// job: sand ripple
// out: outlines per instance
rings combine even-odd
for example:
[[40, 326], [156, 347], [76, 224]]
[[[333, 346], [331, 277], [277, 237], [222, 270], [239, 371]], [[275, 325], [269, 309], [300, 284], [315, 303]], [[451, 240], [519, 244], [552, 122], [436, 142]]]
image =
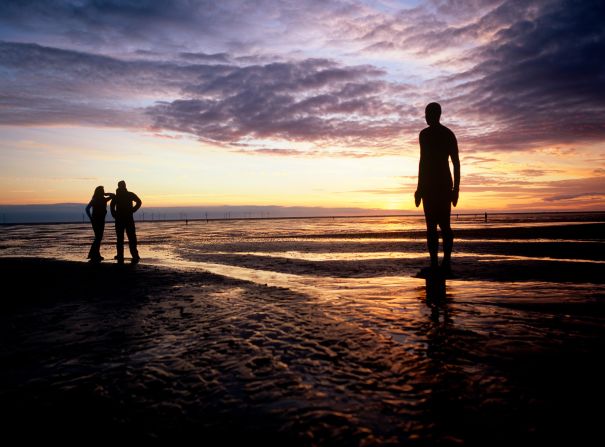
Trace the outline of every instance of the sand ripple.
[[[21, 281], [35, 270], [40, 281], [25, 284], [21, 299], [7, 300], [2, 317], [2, 375], [1, 402], [11, 427], [22, 429], [34, 422], [42, 431], [24, 434], [63, 437], [83, 431], [95, 431], [101, 439], [119, 436], [129, 439], [183, 439], [197, 436], [227, 442], [242, 439], [278, 445], [287, 442], [296, 445], [425, 445], [487, 442], [503, 444], [518, 438], [544, 440], [571, 435], [567, 427], [586, 428], [594, 417], [586, 405], [603, 397], [599, 377], [604, 371], [594, 354], [602, 351], [605, 338], [603, 305], [588, 293], [565, 302], [553, 294], [540, 300], [495, 300], [480, 289], [467, 301], [454, 284], [445, 300], [436, 303], [426, 302], [422, 283], [415, 282], [399, 296], [359, 299], [346, 295], [322, 300], [290, 290], [204, 274], [182, 272], [146, 267], [118, 270], [111, 264], [94, 269], [82, 264], [32, 260], [2, 261], [2, 267], [14, 281]], [[119, 287], [111, 283], [120, 274]]]

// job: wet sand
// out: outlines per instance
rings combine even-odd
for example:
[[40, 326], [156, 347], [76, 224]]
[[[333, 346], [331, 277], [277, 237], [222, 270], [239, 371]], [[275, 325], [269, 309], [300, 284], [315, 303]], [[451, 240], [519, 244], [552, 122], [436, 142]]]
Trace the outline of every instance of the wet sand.
[[[532, 443], [539, 445], [589, 445], [602, 437], [600, 408], [605, 397], [601, 357], [605, 347], [605, 298], [603, 294], [603, 263], [579, 262], [526, 259], [487, 261], [477, 269], [477, 258], [456, 258], [457, 279], [449, 280], [445, 296], [427, 296], [427, 283], [411, 277], [422, 263], [417, 259], [345, 261], [317, 261], [230, 253], [216, 254], [216, 243], [208, 253], [180, 250], [184, 260], [233, 274], [231, 278], [207, 272], [148, 265], [91, 264], [47, 259], [0, 258], [4, 290], [0, 326], [0, 404], [6, 440], [15, 434], [24, 440], [164, 441], [175, 442], [189, 440], [206, 445], [225, 445], [240, 442], [268, 445], [504, 445]], [[300, 280], [312, 272], [317, 283]], [[263, 244], [265, 252], [281, 240]], [[239, 242], [237, 253], [251, 248]]]

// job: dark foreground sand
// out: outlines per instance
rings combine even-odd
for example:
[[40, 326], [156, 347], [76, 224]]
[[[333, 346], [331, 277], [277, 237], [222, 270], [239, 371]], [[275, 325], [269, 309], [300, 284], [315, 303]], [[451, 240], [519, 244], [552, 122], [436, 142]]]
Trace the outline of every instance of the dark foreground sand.
[[424, 301], [424, 290], [419, 290], [398, 338], [388, 337], [347, 317], [340, 308], [285, 289], [264, 286], [205, 273], [180, 272], [156, 267], [0, 258], [3, 283], [0, 320], [0, 408], [3, 439], [77, 441], [81, 443], [160, 440], [164, 443], [190, 440], [200, 445], [445, 445], [598, 445], [603, 438], [605, 315], [602, 301], [566, 303], [563, 314], [554, 303], [472, 304], [446, 299], [439, 303]]

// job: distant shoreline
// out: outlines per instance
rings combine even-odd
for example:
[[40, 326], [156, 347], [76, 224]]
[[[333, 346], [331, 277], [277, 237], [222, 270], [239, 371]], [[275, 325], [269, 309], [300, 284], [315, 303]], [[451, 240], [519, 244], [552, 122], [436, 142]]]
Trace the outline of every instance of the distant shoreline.
[[[424, 214], [420, 213], [394, 214], [343, 215], [303, 216], [256, 217], [191, 218], [151, 219], [134, 219], [138, 222], [152, 223], [175, 222], [206, 222], [237, 221], [282, 220], [326, 219], [347, 219], [370, 218], [409, 217], [423, 218]], [[605, 211], [540, 211], [538, 212], [488, 212], [487, 216], [535, 215], [602, 215], [605, 220]], [[74, 225], [90, 223], [86, 220], [82, 221], [54, 221], [32, 222], [0, 222], [0, 226], [53, 225], [61, 225], [72, 224]], [[486, 212], [468, 212], [460, 213], [452, 212], [452, 219], [461, 216], [483, 217]], [[108, 219], [107, 223], [113, 222], [113, 219]]]

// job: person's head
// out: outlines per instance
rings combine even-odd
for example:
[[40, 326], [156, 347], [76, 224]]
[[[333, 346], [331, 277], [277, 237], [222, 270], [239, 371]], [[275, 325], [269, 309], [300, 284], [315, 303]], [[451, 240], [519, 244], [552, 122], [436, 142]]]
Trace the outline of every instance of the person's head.
[[94, 191], [93, 196], [93, 198], [103, 198], [105, 193], [104, 191], [104, 187], [102, 186], [97, 186]]
[[439, 103], [433, 102], [427, 105], [425, 109], [425, 117], [426, 121], [429, 126], [439, 124], [441, 113], [441, 107]]
[[126, 189], [126, 184], [124, 180], [122, 180], [118, 182], [118, 189]]

